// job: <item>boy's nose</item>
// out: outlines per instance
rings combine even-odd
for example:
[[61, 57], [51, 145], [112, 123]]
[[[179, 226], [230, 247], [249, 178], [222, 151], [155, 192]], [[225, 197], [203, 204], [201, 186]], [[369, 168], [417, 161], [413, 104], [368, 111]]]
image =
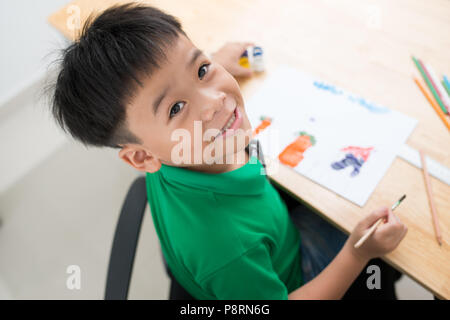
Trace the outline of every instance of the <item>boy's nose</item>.
[[226, 95], [224, 92], [221, 92], [217, 93], [213, 96], [208, 99], [205, 100], [204, 105], [202, 109], [201, 120], [205, 122], [212, 121], [210, 120], [214, 119], [214, 115], [218, 112], [223, 108], [225, 101]]

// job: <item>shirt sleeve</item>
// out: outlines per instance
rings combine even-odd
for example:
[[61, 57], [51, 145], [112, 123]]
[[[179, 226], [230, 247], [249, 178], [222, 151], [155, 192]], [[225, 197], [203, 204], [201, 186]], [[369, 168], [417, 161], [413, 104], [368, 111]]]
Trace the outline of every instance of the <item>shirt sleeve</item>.
[[249, 250], [243, 255], [227, 264], [201, 281], [201, 286], [220, 300], [288, 300], [288, 292], [286, 286], [279, 278], [273, 268], [269, 252], [263, 243]]

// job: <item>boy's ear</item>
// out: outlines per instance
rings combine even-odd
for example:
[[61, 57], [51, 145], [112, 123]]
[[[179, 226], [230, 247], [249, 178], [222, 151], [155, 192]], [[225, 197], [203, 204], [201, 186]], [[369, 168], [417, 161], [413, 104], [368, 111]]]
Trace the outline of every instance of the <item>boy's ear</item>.
[[124, 146], [119, 152], [119, 156], [122, 160], [136, 169], [143, 172], [147, 172], [152, 173], [157, 172], [161, 168], [161, 164], [160, 160], [151, 154], [147, 151], [141, 148], [137, 148], [133, 146]]

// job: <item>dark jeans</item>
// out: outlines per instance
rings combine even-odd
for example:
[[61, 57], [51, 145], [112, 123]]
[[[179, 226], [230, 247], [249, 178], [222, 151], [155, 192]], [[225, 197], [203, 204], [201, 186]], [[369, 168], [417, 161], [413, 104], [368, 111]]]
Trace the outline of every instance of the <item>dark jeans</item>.
[[[282, 191], [277, 189], [287, 205], [292, 220], [299, 230], [301, 237], [301, 248], [303, 279], [305, 283], [313, 279], [331, 262], [341, 249], [349, 236], [337, 229], [311, 210], [298, 202]], [[397, 299], [394, 284], [401, 277], [401, 273], [396, 270], [386, 263], [381, 259], [371, 259], [343, 297], [343, 299]], [[369, 289], [367, 286], [367, 279], [373, 274], [366, 271], [369, 265], [377, 265], [380, 269], [380, 289]]]

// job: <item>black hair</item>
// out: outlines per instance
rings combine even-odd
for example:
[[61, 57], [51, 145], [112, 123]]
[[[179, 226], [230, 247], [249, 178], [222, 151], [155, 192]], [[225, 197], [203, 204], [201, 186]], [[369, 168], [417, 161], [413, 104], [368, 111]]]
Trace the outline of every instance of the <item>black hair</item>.
[[126, 116], [126, 105], [132, 98], [138, 85], [142, 87], [141, 80], [144, 75], [149, 76], [166, 58], [164, 51], [180, 34], [186, 35], [177, 19], [151, 6], [134, 3], [128, 3], [124, 5], [117, 5], [107, 9], [96, 18], [91, 14], [82, 28], [80, 37], [63, 51], [58, 75], [53, 87], [51, 101], [51, 111], [59, 126], [85, 145], [104, 146], [119, 148], [125, 143], [142, 143], [127, 127]]

